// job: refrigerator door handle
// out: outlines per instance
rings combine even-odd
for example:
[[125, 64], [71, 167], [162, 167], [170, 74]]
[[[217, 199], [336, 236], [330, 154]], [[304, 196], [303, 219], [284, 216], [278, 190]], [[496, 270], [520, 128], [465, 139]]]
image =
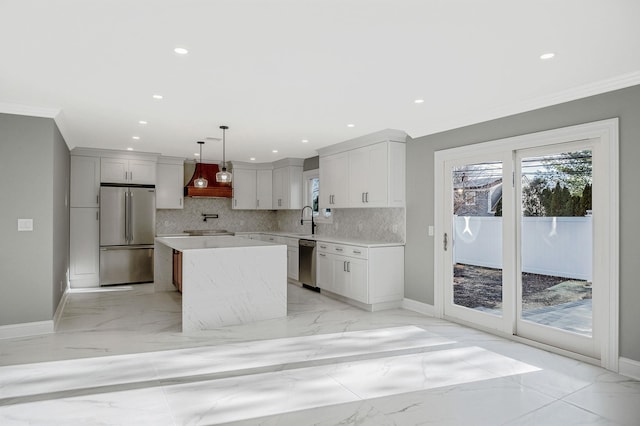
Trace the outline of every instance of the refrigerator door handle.
[[134, 239], [133, 230], [132, 220], [133, 218], [133, 197], [134, 193], [133, 192], [129, 192], [130, 201], [129, 204], [129, 209], [127, 213], [128, 214], [129, 222], [128, 220], [129, 226], [129, 239], [128, 243], [132, 243]]
[[124, 227], [124, 231], [125, 243], [128, 243], [129, 240], [128, 235], [128, 213], [127, 215], [129, 202], [128, 197], [128, 192], [124, 191], [124, 200], [125, 214], [124, 221], [125, 219]]

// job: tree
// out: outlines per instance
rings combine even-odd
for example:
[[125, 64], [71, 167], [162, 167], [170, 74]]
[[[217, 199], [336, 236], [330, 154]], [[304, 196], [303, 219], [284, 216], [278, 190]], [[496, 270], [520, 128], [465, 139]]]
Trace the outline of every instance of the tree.
[[523, 187], [522, 192], [523, 216], [545, 216], [545, 210], [542, 202], [543, 200], [543, 192], [547, 187], [547, 183], [545, 179], [541, 177], [537, 177], [531, 180], [527, 186]]
[[542, 160], [548, 171], [549, 180], [554, 180], [559, 182], [570, 191], [571, 195], [581, 195], [583, 189], [587, 184], [591, 184], [592, 176], [592, 150], [581, 150], [577, 151], [564, 153], [551, 157], [547, 157]]

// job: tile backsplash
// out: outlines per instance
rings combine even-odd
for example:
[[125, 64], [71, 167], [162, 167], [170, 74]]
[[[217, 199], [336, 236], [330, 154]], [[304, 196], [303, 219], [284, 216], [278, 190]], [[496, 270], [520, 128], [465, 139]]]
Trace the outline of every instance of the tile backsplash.
[[[355, 208], [351, 209], [333, 209], [333, 223], [319, 223], [317, 229], [317, 234], [331, 237], [388, 242], [404, 242], [406, 234], [406, 220], [404, 208]], [[299, 233], [304, 232], [311, 233], [311, 224], [307, 222], [300, 226], [300, 210], [285, 210], [277, 212], [277, 230], [282, 231]]]
[[[222, 229], [235, 232], [248, 231], [277, 231], [276, 211], [232, 210], [230, 198], [198, 198], [184, 197], [184, 209], [156, 209], [156, 231], [157, 235], [180, 233], [186, 230], [207, 230]], [[205, 222], [202, 217], [202, 213], [213, 214], [218, 214], [218, 219], [209, 219]]]
[[[196, 198], [184, 197], [184, 209], [156, 209], [156, 231], [157, 235], [181, 233], [185, 230], [207, 230], [222, 229], [235, 232], [250, 231], [262, 232], [275, 231], [299, 233], [311, 233], [311, 224], [307, 222], [300, 226], [300, 210], [261, 211], [253, 210], [232, 210], [231, 199], [221, 198]], [[388, 242], [405, 242], [405, 208], [365, 208], [361, 209], [333, 209], [333, 224], [318, 223], [317, 234], [326, 236]], [[218, 219], [203, 220], [202, 213], [218, 214]]]

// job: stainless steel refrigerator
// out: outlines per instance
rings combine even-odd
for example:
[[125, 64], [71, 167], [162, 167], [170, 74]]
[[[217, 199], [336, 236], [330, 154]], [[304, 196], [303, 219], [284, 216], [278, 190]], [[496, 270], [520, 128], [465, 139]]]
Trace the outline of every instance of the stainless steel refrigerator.
[[100, 285], [153, 282], [153, 252], [155, 232], [155, 188], [146, 186], [127, 187], [117, 186], [101, 186], [100, 193]]

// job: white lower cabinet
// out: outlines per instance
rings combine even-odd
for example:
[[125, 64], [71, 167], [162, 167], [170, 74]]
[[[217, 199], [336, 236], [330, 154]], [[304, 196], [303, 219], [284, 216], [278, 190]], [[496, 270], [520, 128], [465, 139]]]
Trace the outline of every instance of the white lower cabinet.
[[288, 245], [287, 250], [287, 274], [288, 278], [297, 281], [299, 277], [299, 247], [293, 247]]
[[70, 215], [70, 284], [71, 288], [94, 287], [99, 287], [99, 212], [98, 208], [70, 208]]
[[404, 296], [404, 247], [400, 246], [382, 247], [365, 247], [319, 242], [317, 246], [317, 284], [320, 289], [333, 293], [365, 309], [374, 310], [390, 308], [399, 306]]

